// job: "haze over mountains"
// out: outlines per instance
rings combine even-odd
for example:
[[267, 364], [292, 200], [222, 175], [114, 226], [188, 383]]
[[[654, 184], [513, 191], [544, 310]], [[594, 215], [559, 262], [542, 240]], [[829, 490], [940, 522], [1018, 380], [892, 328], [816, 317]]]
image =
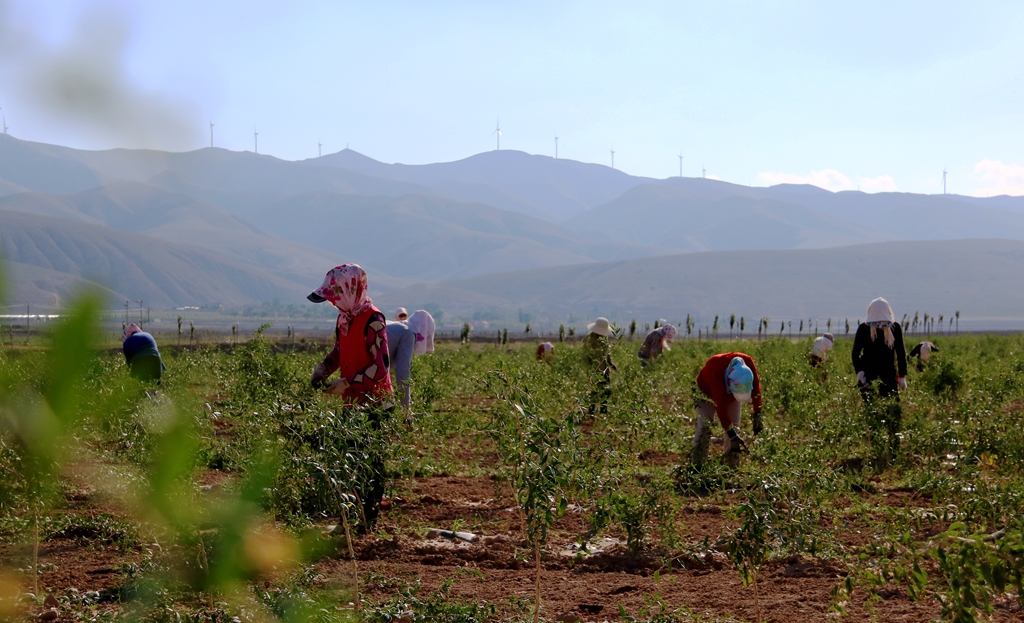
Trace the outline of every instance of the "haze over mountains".
[[[948, 297], [967, 295], [949, 276], [994, 287], [998, 280], [980, 281], [969, 271], [928, 270], [955, 256], [980, 271], [976, 256], [998, 261], [993, 249], [1002, 249], [1010, 265], [1017, 261], [1015, 241], [1024, 241], [1024, 198], [846, 192], [834, 193], [810, 186], [749, 187], [700, 178], [641, 179], [607, 167], [509, 151], [485, 152], [457, 162], [423, 165], [384, 164], [350, 150], [294, 163], [264, 155], [215, 149], [178, 153], [137, 150], [86, 151], [28, 142], [0, 134], [0, 245], [13, 266], [13, 301], [55, 306], [86, 280], [102, 284], [113, 298], [145, 299], [155, 306], [234, 306], [276, 298], [296, 302], [318, 282], [327, 268], [343, 261], [358, 262], [369, 270], [374, 294], [400, 290], [408, 305], [435, 302], [457, 315], [506, 314], [524, 305], [550, 308], [553, 315], [608, 309], [651, 311], [689, 302], [691, 314], [727, 302], [695, 295], [705, 286], [679, 278], [673, 271], [714, 275], [723, 280], [749, 266], [786, 266], [795, 249], [830, 249], [810, 258], [822, 272], [816, 278], [849, 279], [842, 264], [870, 247], [897, 267], [915, 266], [914, 286]], [[767, 309], [776, 282], [789, 284], [796, 273], [781, 268], [755, 274], [767, 291], [754, 296], [737, 286], [723, 289], [736, 301], [761, 300]], [[983, 289], [974, 292], [994, 314], [1024, 318], [1024, 302]], [[1008, 240], [997, 244], [937, 242], [921, 245], [894, 241], [954, 241], [967, 238]], [[629, 304], [612, 290], [631, 291]], [[672, 255], [700, 251], [733, 252], [720, 254]], [[891, 245], [834, 249], [883, 242]], [[462, 280], [432, 287], [416, 284]]]

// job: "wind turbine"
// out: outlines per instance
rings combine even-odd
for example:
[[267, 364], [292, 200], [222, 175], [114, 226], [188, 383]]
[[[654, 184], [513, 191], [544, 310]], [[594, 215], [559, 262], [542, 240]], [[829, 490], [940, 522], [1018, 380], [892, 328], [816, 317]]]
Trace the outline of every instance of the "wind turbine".
[[706, 168], [702, 166], [702, 178], [706, 178]]
[[558, 143], [559, 137], [555, 135], [555, 159], [559, 158], [558, 157]]
[[682, 163], [684, 158], [685, 157], [681, 154], [678, 155], [679, 161], [679, 168], [680, 166], [679, 173], [679, 177], [682, 177]]
[[943, 186], [943, 193], [945, 196], [946, 192], [946, 183], [947, 173], [946, 168], [945, 166], [942, 174]]
[[258, 134], [259, 133], [254, 130], [254, 153], [258, 155]]
[[322, 157], [322, 143], [318, 141], [318, 157]]
[[614, 149], [612, 149], [610, 150], [611, 156], [611, 168], [614, 169], [614, 157], [615, 153]]
[[210, 131], [210, 146], [212, 149], [214, 145], [213, 138], [213, 132], [214, 124], [212, 121], [209, 123]]
[[500, 118], [496, 123], [496, 128], [492, 135], [496, 136], [496, 150], [500, 150], [500, 139], [501, 135], [500, 124]]

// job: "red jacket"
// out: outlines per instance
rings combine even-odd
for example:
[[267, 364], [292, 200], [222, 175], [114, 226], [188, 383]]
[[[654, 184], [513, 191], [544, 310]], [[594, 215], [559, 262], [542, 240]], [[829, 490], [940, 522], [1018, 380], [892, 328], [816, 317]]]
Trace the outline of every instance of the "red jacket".
[[702, 368], [697, 378], [697, 383], [699, 390], [714, 403], [717, 415], [726, 431], [733, 425], [726, 409], [727, 405], [736, 400], [728, 390], [725, 378], [725, 373], [731, 360], [736, 357], [740, 357], [753, 372], [753, 384], [751, 401], [753, 412], [761, 412], [762, 405], [761, 387], [758, 372], [752, 357], [746, 354], [738, 352], [732, 352], [712, 356]]
[[339, 376], [348, 380], [349, 386], [344, 393], [343, 397], [348, 404], [357, 404], [365, 402], [369, 399], [384, 399], [393, 392], [388, 368], [389, 364], [387, 337], [384, 315], [375, 306], [353, 318], [346, 336], [336, 328], [336, 341], [333, 349], [324, 360], [326, 375], [330, 376], [335, 370], [339, 370]]

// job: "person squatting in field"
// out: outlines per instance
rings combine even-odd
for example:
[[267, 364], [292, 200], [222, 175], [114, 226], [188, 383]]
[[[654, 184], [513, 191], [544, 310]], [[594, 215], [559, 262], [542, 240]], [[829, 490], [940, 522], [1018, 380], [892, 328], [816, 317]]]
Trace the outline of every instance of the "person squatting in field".
[[433, 352], [434, 320], [426, 310], [419, 310], [410, 317], [404, 308], [399, 308], [396, 321], [388, 321], [386, 329], [389, 358], [396, 384], [396, 388], [402, 406], [408, 408], [411, 403], [411, 364], [413, 356]]
[[585, 362], [592, 368], [597, 381], [591, 393], [591, 406], [589, 412], [591, 416], [595, 415], [598, 409], [598, 403], [600, 403], [600, 413], [607, 414], [607, 403], [611, 396], [610, 378], [610, 372], [618, 369], [611, 358], [611, 345], [608, 338], [613, 334], [609, 321], [603, 317], [598, 317], [594, 323], [587, 324], [589, 333], [582, 343]]
[[899, 448], [899, 436], [902, 420], [902, 414], [899, 398], [899, 390], [907, 388], [907, 362], [901, 326], [895, 320], [891, 307], [884, 298], [875, 298], [868, 307], [866, 321], [858, 326], [852, 350], [852, 360], [864, 405], [869, 427], [873, 436], [873, 447], [877, 453], [883, 447], [878, 444], [883, 433], [888, 439], [885, 449], [891, 457]]
[[753, 411], [752, 418], [754, 435], [760, 433], [763, 427], [762, 408], [763, 404], [760, 380], [754, 360], [748, 355], [737, 351], [711, 356], [697, 375], [694, 402], [698, 417], [690, 463], [699, 466], [707, 459], [710, 442], [710, 428], [716, 414], [726, 433], [723, 442], [723, 461], [726, 465], [737, 466], [739, 462], [739, 454], [745, 450], [745, 443], [739, 433], [742, 405], [746, 402], [751, 402]]
[[910, 351], [909, 356], [917, 359], [915, 367], [918, 372], [922, 372], [930, 360], [933, 352], [937, 353], [939, 350], [936, 345], [929, 341], [925, 341], [918, 344]]
[[670, 323], [649, 332], [645, 337], [638, 352], [642, 367], [646, 367], [648, 363], [660, 356], [663, 351], [670, 350], [669, 344], [672, 342], [677, 332], [675, 327]]
[[[365, 271], [357, 264], [344, 264], [335, 267], [327, 273], [321, 286], [312, 292], [307, 298], [314, 303], [330, 302], [338, 311], [334, 346], [326, 358], [317, 365], [310, 379], [312, 387], [341, 397], [345, 405], [368, 407], [366, 411], [371, 427], [380, 431], [381, 421], [393, 407], [388, 402], [393, 394], [389, 371], [388, 337], [384, 316], [373, 304], [367, 293], [367, 277]], [[373, 475], [371, 482], [364, 485], [359, 493], [363, 506], [364, 524], [360, 524], [359, 531], [367, 531], [375, 522], [384, 492], [385, 465], [382, 457], [372, 451], [369, 455], [369, 467]], [[327, 380], [336, 370], [340, 377], [329, 384]]]
[[822, 336], [818, 337], [813, 341], [811, 350], [808, 354], [811, 367], [819, 367], [826, 361], [828, 353], [834, 345], [834, 336], [830, 333], [824, 333]]
[[537, 345], [536, 356], [536, 360], [544, 362], [550, 362], [553, 357], [554, 351], [554, 345], [550, 342], [544, 342]]
[[135, 378], [141, 381], [155, 381], [159, 384], [161, 380], [162, 374], [166, 367], [162, 361], [156, 342], [152, 335], [143, 331], [138, 324], [132, 323], [125, 328], [122, 335], [123, 341], [122, 350], [131, 374]]

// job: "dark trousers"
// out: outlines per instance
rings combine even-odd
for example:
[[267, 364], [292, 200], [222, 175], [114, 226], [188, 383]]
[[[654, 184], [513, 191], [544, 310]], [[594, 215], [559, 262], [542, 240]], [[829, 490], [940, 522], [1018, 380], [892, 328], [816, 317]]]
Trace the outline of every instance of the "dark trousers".
[[596, 383], [594, 388], [591, 393], [590, 401], [591, 403], [590, 414], [595, 415], [598, 411], [598, 405], [600, 405], [600, 413], [607, 414], [607, 405], [612, 393], [610, 385], [610, 373], [606, 371], [603, 375]]
[[879, 382], [876, 388], [871, 385], [860, 389], [865, 408], [865, 413], [868, 427], [872, 437], [872, 444], [874, 452], [887, 451], [893, 456], [899, 449], [900, 443], [899, 435], [902, 425], [902, 412], [898, 391], [895, 382], [891, 384]]
[[133, 377], [141, 381], [148, 382], [153, 381], [160, 382], [162, 375], [163, 365], [160, 356], [138, 356], [131, 361], [130, 368], [130, 372]]
[[[358, 528], [359, 532], [364, 533], [373, 527], [379, 515], [381, 502], [384, 496], [387, 476], [385, 462], [382, 449], [374, 443], [367, 453], [367, 471], [370, 475], [369, 479], [363, 480], [358, 492], [362, 503], [365, 525], [361, 523]], [[379, 409], [375, 408], [368, 410], [367, 417], [375, 436], [379, 436], [383, 421], [390, 416], [395, 407], [390, 407]]]

